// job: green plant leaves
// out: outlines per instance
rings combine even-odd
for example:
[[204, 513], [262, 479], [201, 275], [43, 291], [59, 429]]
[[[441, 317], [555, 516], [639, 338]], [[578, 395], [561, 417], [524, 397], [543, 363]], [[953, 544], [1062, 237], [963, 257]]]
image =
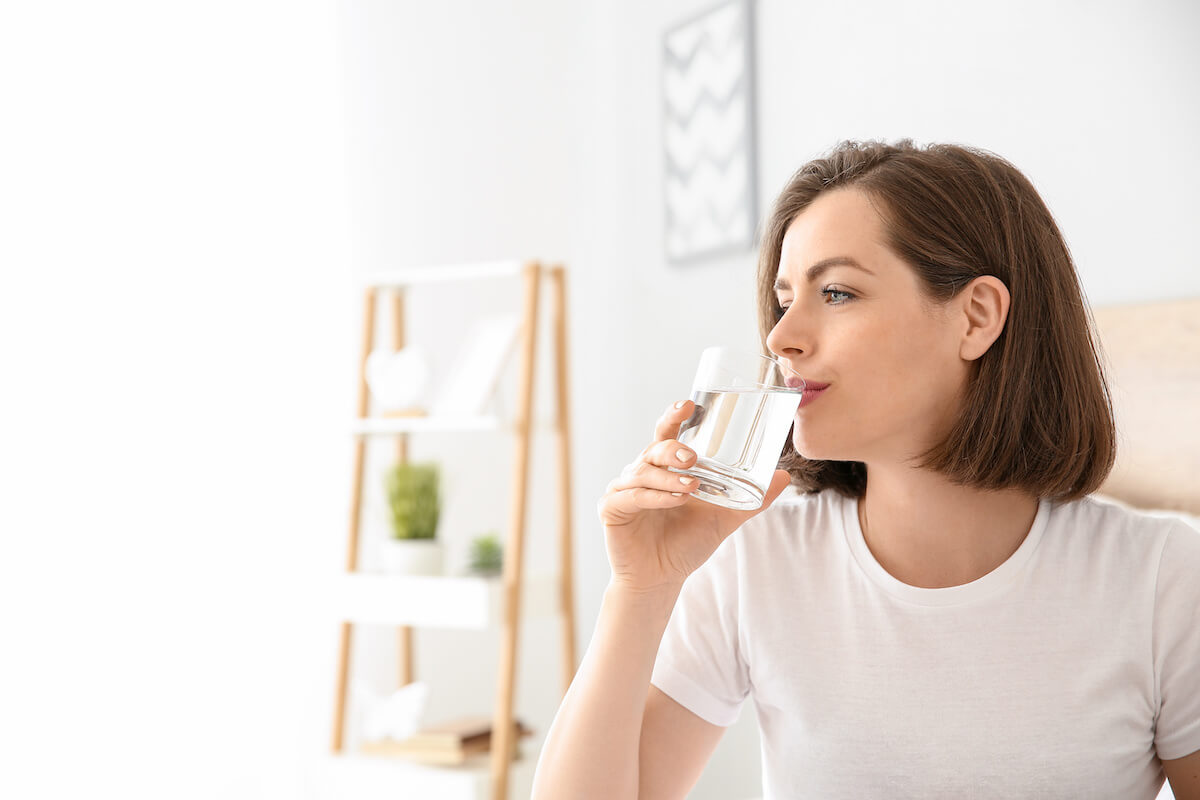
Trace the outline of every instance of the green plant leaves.
[[499, 574], [502, 570], [502, 548], [498, 536], [494, 534], [488, 534], [476, 538], [471, 544], [469, 566], [470, 571], [477, 574], [486, 575]]
[[440, 472], [435, 462], [416, 464], [397, 464], [388, 471], [386, 477], [386, 488], [394, 537], [398, 539], [435, 539], [440, 511]]

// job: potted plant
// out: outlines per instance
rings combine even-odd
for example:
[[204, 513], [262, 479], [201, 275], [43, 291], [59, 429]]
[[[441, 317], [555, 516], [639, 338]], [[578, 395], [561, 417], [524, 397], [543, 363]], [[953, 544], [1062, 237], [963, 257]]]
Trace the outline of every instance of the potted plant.
[[385, 569], [390, 572], [412, 575], [441, 575], [443, 568], [443, 551], [436, 537], [441, 501], [439, 489], [440, 476], [437, 463], [396, 464], [386, 473], [386, 488], [391, 524], [391, 536], [384, 543], [382, 554]]
[[502, 570], [502, 549], [497, 532], [493, 531], [475, 538], [471, 544], [468, 571], [473, 575], [489, 577], [501, 574]]

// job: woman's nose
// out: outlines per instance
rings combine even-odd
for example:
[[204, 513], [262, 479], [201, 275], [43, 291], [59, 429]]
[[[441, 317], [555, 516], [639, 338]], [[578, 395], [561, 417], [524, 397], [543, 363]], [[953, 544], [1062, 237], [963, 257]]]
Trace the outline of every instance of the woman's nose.
[[768, 335], [766, 342], [768, 349], [774, 354], [779, 357], [793, 356], [803, 352], [807, 348], [807, 344], [802, 341], [801, 334], [795, 320], [788, 318], [787, 313], [777, 322]]

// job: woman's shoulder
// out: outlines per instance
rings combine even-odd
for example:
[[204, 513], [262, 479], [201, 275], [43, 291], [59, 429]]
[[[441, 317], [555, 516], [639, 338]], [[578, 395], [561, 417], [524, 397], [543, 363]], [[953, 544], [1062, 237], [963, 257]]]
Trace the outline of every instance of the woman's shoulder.
[[1133, 557], [1160, 554], [1169, 547], [1172, 557], [1193, 561], [1200, 570], [1200, 517], [1182, 511], [1137, 508], [1115, 498], [1100, 494], [1092, 494], [1077, 500], [1065, 503], [1053, 503], [1047, 531], [1051, 540], [1070, 546], [1086, 547], [1089, 551], [1105, 550], [1121, 557]]
[[1070, 523], [1075, 527], [1096, 530], [1110, 530], [1124, 534], [1155, 536], [1176, 530], [1200, 535], [1200, 517], [1180, 510], [1138, 508], [1116, 498], [1102, 494], [1092, 494], [1068, 503], [1056, 503], [1054, 514], [1060, 521]]

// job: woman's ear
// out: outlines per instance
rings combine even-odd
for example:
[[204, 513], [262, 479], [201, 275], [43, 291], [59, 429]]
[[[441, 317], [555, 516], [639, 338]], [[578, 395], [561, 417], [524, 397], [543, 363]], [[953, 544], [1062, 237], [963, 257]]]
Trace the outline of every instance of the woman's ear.
[[970, 362], [981, 357], [1002, 333], [1006, 321], [1011, 299], [1009, 291], [1005, 284], [998, 278], [988, 275], [974, 279], [959, 295], [963, 334], [960, 345], [960, 357]]

